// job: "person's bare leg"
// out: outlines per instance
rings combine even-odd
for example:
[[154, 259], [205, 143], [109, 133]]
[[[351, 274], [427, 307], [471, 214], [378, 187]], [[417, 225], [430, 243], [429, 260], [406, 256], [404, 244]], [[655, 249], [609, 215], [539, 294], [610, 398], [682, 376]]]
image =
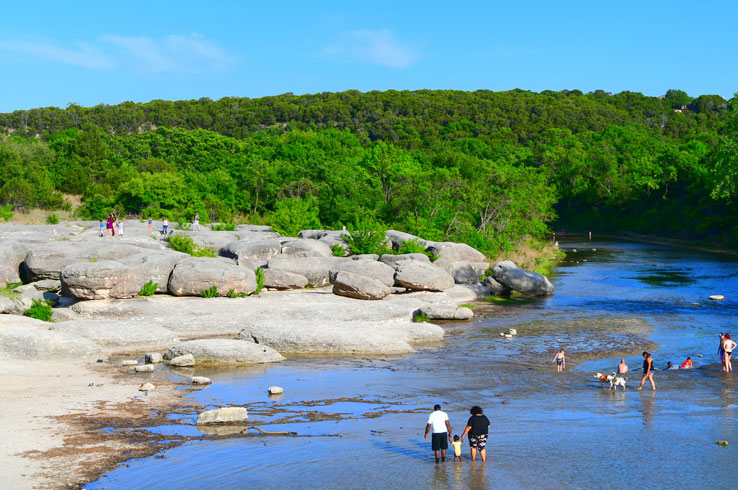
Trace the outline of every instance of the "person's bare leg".
[[470, 450], [471, 454], [471, 460], [474, 461], [476, 460], [476, 450], [475, 448], [471, 448]]
[[434, 453], [436, 461], [437, 462], [439, 461], [440, 457], [440, 451], [435, 451]]
[[483, 462], [486, 462], [486, 448], [481, 450], [480, 451], [480, 455], [481, 457]]
[[643, 387], [646, 379], [647, 377], [647, 375], [644, 375], [642, 378], [641, 382], [637, 390], [642, 390]]
[[725, 355], [726, 372], [732, 372], [732, 360], [731, 362], [732, 355]]
[[655, 383], [653, 378], [653, 374], [652, 374], [648, 377], [650, 382], [650, 383], [652, 387], [652, 390], [656, 390]]
[[446, 451], [445, 449], [441, 451], [442, 458], [445, 462], [446, 455]]

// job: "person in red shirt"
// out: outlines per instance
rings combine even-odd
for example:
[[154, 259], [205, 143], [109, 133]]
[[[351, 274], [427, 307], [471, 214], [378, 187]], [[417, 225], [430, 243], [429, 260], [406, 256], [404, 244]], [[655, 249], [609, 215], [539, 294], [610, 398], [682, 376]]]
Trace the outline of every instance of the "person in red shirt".
[[687, 360], [682, 363], [681, 366], [682, 369], [689, 369], [693, 367], [693, 363], [692, 362], [691, 357], [688, 357]]

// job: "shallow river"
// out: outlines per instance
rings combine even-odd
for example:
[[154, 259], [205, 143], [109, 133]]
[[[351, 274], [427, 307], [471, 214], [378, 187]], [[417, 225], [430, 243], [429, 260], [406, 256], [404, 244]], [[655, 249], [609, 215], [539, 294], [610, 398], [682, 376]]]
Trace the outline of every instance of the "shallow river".
[[[213, 385], [192, 395], [206, 405], [247, 404], [250, 421], [269, 431], [295, 431], [297, 437], [257, 436], [192, 441], [153, 457], [129, 462], [87, 488], [412, 488], [686, 488], [734, 488], [738, 458], [738, 402], [736, 377], [721, 373], [716, 352], [719, 332], [738, 333], [738, 262], [733, 257], [644, 244], [582, 241], [562, 244], [566, 249], [576, 248], [551, 279], [557, 290], [551, 298], [479, 310], [472, 322], [445, 324], [448, 339], [441, 345], [423, 347], [411, 356], [383, 359], [298, 358], [274, 366], [229, 370], [198, 370], [213, 379]], [[466, 443], [463, 463], [434, 464], [429, 441], [423, 440], [423, 430], [433, 403], [443, 404], [455, 432], [463, 430], [471, 404], [480, 404], [491, 421], [487, 463], [469, 461]], [[620, 358], [613, 358], [614, 344], [622, 341], [632, 353], [625, 358], [632, 369], [641, 367], [640, 345], [630, 345], [633, 340], [658, 344], [654, 352], [657, 391], [636, 391], [641, 372], [631, 372], [626, 392], [603, 389], [592, 373], [613, 370]], [[551, 358], [557, 348], [567, 349], [568, 370], [558, 375]], [[669, 360], [679, 364], [689, 356], [695, 361], [696, 370], [661, 371]], [[155, 429], [165, 433], [200, 435], [195, 426], [174, 425]], [[626, 338], [618, 331], [623, 320], [639, 319], [634, 336]], [[285, 387], [285, 395], [271, 399], [264, 394], [271, 384]], [[498, 335], [509, 327], [517, 328], [518, 336], [510, 341]], [[725, 302], [708, 301], [709, 294], [725, 294]], [[730, 447], [715, 445], [717, 440], [729, 440]], [[186, 414], [185, 420], [194, 422], [195, 414]]]

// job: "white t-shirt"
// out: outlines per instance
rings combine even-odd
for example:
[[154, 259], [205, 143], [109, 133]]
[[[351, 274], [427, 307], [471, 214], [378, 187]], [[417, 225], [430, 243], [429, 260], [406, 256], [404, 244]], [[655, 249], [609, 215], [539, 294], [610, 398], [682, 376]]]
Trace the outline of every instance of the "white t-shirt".
[[445, 422], [449, 420], [447, 414], [440, 410], [435, 410], [430, 415], [427, 423], [432, 425], [432, 433], [442, 433], [448, 431]]

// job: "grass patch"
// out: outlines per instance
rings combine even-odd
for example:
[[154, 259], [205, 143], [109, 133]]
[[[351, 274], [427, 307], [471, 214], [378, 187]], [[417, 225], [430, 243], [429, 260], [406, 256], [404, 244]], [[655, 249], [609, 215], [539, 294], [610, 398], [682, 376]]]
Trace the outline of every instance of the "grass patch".
[[23, 315], [29, 317], [37, 319], [42, 321], [49, 322], [52, 320], [52, 308], [47, 300], [40, 300], [34, 299], [32, 302], [32, 306], [26, 311], [25, 311]]
[[311, 284], [307, 284], [303, 289], [315, 289], [315, 286]]
[[211, 225], [211, 229], [214, 231], [236, 231], [236, 225], [233, 223], [217, 223], [219, 224], [215, 224]]
[[216, 257], [217, 255], [216, 251], [209, 247], [201, 247], [195, 243], [190, 237], [179, 235], [170, 235], [167, 239], [171, 249], [177, 251], [185, 253], [195, 257]]
[[88, 260], [88, 261], [93, 263], [98, 261], [99, 260], [95, 257], [90, 257]]
[[230, 289], [225, 295], [229, 298], [243, 298], [248, 296], [248, 294], [244, 292], [239, 293], [235, 293], [235, 289]]
[[52, 214], [47, 215], [46, 220], [45, 218], [46, 224], [53, 225], [58, 224], [60, 220], [58, 215], [54, 213], [50, 213]]
[[499, 304], [514, 304], [529, 303], [533, 301], [532, 299], [524, 296], [501, 297], [495, 296], [490, 296], [482, 300], [487, 302]]
[[220, 295], [219, 294], [216, 284], [211, 287], [201, 292], [201, 296], [204, 298], [212, 298]]
[[20, 298], [21, 294], [11, 291], [14, 289], [24, 284], [21, 281], [16, 283], [6, 283], [5, 287], [0, 288], [0, 296], [6, 297], [12, 300], [16, 300], [16, 299]]
[[141, 289], [138, 294], [140, 296], [152, 296], [156, 291], [158, 287], [158, 283], [153, 283], [153, 281], [149, 280]]
[[331, 248], [331, 250], [333, 254], [333, 256], [338, 257], [345, 257], [346, 255], [346, 250], [339, 244], [334, 244]]
[[264, 286], [265, 274], [262, 268], [260, 267], [255, 270], [256, 281], [257, 283], [257, 287], [255, 291], [250, 294], [252, 295], [258, 295], [262, 290]]
[[477, 308], [481, 305], [473, 304], [461, 304], [460, 307], [464, 307], [474, 309], [472, 308]]

